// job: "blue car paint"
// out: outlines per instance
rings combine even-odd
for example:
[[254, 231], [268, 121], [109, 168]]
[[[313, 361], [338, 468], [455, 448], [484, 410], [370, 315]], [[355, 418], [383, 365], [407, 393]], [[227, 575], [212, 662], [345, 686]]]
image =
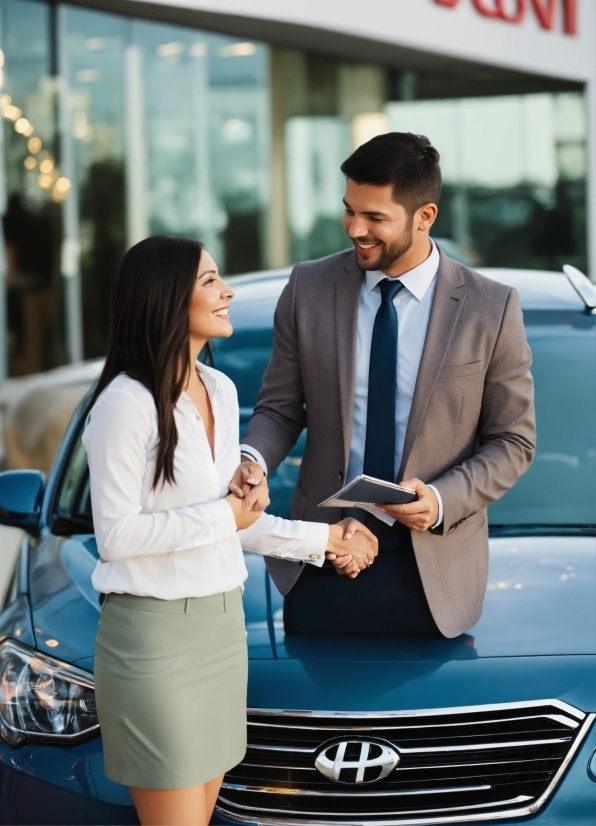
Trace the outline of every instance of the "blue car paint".
[[[341, 711], [433, 708], [558, 697], [586, 712], [596, 711], [596, 538], [553, 530], [550, 535], [507, 535], [506, 531], [492, 537], [489, 582], [483, 616], [476, 626], [457, 640], [402, 640], [386, 638], [284, 638], [281, 597], [269, 579], [262, 557], [246, 554], [249, 571], [245, 599], [250, 659], [248, 706]], [[538, 432], [546, 434], [533, 467], [517, 485], [525, 484], [490, 510], [493, 525], [533, 520], [533, 478], [572, 486], [581, 495], [596, 475], [596, 453], [593, 449], [596, 430], [596, 317], [584, 312], [562, 276], [546, 294], [530, 278], [521, 291], [528, 336], [536, 356]], [[0, 616], [0, 633], [92, 672], [94, 640], [100, 613], [98, 594], [91, 588], [90, 577], [98, 555], [93, 536], [59, 537], [48, 532], [51, 498], [60, 478], [60, 468], [79, 427], [72, 422], [47, 483], [41, 522], [41, 538], [25, 541], [7, 605]], [[127, 790], [104, 777], [100, 737], [71, 747], [28, 745], [16, 750], [0, 744], [0, 823], [137, 823]], [[245, 426], [270, 351], [273, 309], [288, 273], [235, 279], [236, 298], [233, 310], [237, 348], [215, 347], [217, 364], [237, 381]], [[541, 825], [586, 826], [594, 821], [596, 786], [587, 773], [588, 762], [596, 747], [596, 729], [591, 730], [551, 801], [532, 821]], [[287, 513], [306, 434], [271, 480], [273, 511]], [[560, 522], [586, 521], [596, 503], [581, 500], [557, 516]], [[560, 402], [572, 392], [576, 403], [563, 422], [556, 420]], [[213, 823], [233, 823], [216, 814]]]

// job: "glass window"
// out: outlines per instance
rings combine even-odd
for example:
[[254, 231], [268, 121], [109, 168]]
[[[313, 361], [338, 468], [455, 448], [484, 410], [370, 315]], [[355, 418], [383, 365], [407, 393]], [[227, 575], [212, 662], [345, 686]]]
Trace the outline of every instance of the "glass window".
[[139, 150], [147, 156], [146, 180], [148, 209], [145, 234], [168, 233], [189, 235], [203, 240], [225, 274], [265, 267], [265, 216], [268, 200], [268, 52], [264, 45], [188, 29], [135, 21], [133, 25], [133, 48], [137, 49], [140, 68], [139, 94], [144, 100], [144, 134], [138, 136]]
[[124, 52], [129, 24], [125, 18], [67, 6], [66, 11], [65, 41], [58, 46], [65, 52], [69, 101], [69, 130], [63, 139], [71, 142], [78, 201], [82, 286], [84, 353], [87, 359], [105, 354], [108, 322], [110, 286], [115, 269], [126, 248], [125, 173], [124, 154]]
[[21, 0], [4, 0], [1, 9], [2, 50], [5, 56], [5, 84], [1, 102], [4, 128], [7, 203], [3, 221], [7, 255], [8, 367], [9, 375], [20, 375], [44, 370], [64, 362], [64, 346], [60, 265], [61, 217], [59, 204], [62, 198], [59, 168], [56, 153], [56, 85], [52, 63], [52, 7], [44, 3]]
[[389, 131], [407, 131], [426, 135], [441, 153], [444, 187], [434, 236], [445, 241], [448, 253], [469, 264], [557, 270], [566, 262], [586, 271], [586, 134], [583, 93], [538, 91], [534, 94], [470, 97], [479, 93], [475, 79], [458, 83], [461, 98], [451, 98], [450, 79], [387, 70], [374, 65], [344, 62], [292, 50], [280, 50], [278, 81], [284, 90], [278, 97], [283, 102], [286, 205], [290, 260], [320, 257], [349, 247], [341, 222], [344, 180], [338, 168], [352, 150], [377, 134]]
[[560, 270], [565, 262], [586, 270], [585, 206], [586, 140], [582, 93], [568, 92], [556, 94], [541, 94], [430, 101], [390, 102], [385, 107], [388, 128], [397, 131], [411, 131], [427, 135], [440, 152], [444, 184], [436, 230], [437, 235], [453, 239], [475, 265]]
[[59, 535], [70, 535], [74, 533], [92, 533], [93, 529], [89, 472], [86, 452], [82, 442], [83, 427], [71, 445], [71, 451], [64, 468], [58, 491], [52, 523], [52, 530]]
[[288, 222], [290, 230], [291, 254], [292, 260], [298, 261], [322, 257], [333, 251], [344, 249], [350, 245], [342, 224], [345, 178], [339, 168], [351, 151], [351, 131], [349, 121], [338, 117], [311, 116], [290, 118], [286, 125], [286, 175], [288, 187]]
[[[1, 36], [6, 62], [6, 84], [2, 102], [8, 199], [4, 223], [7, 252], [9, 367], [13, 376], [43, 370], [73, 358], [103, 356], [107, 339], [110, 284], [118, 261], [129, 246], [154, 233], [185, 234], [203, 240], [227, 276], [330, 254], [350, 246], [341, 224], [344, 181], [339, 166], [353, 149], [387, 129], [426, 133], [441, 153], [445, 185], [435, 232], [449, 254], [470, 264], [558, 270], [564, 262], [586, 270], [586, 130], [583, 93], [556, 81], [526, 78], [523, 94], [511, 95], [512, 81], [485, 83], [476, 79], [390, 69], [214, 33], [35, 0], [1, 0]], [[62, 133], [57, 141], [57, 112]]]
[[77, 509], [77, 503], [80, 498], [80, 490], [83, 478], [87, 475], [87, 455], [82, 442], [82, 432], [77, 439], [66, 466], [61, 483], [58, 499], [58, 509], [61, 514], [70, 514]]

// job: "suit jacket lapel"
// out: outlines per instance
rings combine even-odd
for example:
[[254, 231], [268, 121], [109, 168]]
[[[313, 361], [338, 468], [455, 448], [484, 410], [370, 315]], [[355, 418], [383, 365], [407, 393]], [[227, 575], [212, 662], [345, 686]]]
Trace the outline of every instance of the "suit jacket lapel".
[[357, 332], [359, 298], [364, 274], [358, 267], [354, 255], [352, 260], [344, 266], [337, 279], [335, 304], [336, 320], [336, 338], [342, 429], [344, 448], [344, 474], [347, 474], [347, 469], [351, 439], [355, 384]]
[[433, 391], [445, 358], [465, 297], [465, 281], [458, 263], [446, 257], [441, 252], [433, 301], [406, 432], [401, 464], [397, 478], [398, 483], [404, 478], [405, 469], [414, 444], [422, 423], [428, 402]]

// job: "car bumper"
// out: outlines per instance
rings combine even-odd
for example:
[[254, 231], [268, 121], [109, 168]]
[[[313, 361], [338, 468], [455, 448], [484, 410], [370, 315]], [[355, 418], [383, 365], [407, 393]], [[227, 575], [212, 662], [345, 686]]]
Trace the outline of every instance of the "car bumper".
[[[138, 824], [137, 818], [127, 788], [106, 779], [103, 772], [103, 759], [101, 737], [85, 743], [66, 748], [33, 744], [16, 750], [0, 745], [0, 824], [26, 824]], [[551, 798], [539, 812], [528, 819], [540, 826], [592, 826], [596, 821], [596, 783], [588, 775], [588, 765], [596, 747], [596, 726], [593, 726]], [[488, 816], [472, 822], [480, 825], [497, 823], [506, 826], [522, 822], [527, 818], [500, 819]], [[239, 823], [215, 813], [212, 823], [222, 825]], [[247, 823], [258, 824], [260, 819], [256, 818]], [[463, 823], [468, 821], [451, 821], [451, 823]]]

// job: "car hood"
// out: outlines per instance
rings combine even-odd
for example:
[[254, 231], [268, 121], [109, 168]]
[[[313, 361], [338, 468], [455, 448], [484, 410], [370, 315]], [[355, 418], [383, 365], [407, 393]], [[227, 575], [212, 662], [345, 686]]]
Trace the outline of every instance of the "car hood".
[[[325, 662], [329, 668], [345, 669], [345, 661], [406, 664], [421, 674], [432, 672], [443, 665], [507, 657], [543, 657], [596, 654], [596, 537], [540, 537], [491, 538], [489, 578], [483, 614], [479, 622], [467, 633], [453, 640], [439, 639], [344, 637], [285, 637], [282, 619], [283, 599], [267, 575], [262, 556], [245, 554], [249, 574], [244, 597], [250, 657], [255, 661]], [[91, 576], [98, 557], [93, 536], [62, 539], [51, 535], [30, 550], [30, 596], [37, 648], [61, 659], [91, 667], [100, 611], [99, 596], [91, 587]]]

